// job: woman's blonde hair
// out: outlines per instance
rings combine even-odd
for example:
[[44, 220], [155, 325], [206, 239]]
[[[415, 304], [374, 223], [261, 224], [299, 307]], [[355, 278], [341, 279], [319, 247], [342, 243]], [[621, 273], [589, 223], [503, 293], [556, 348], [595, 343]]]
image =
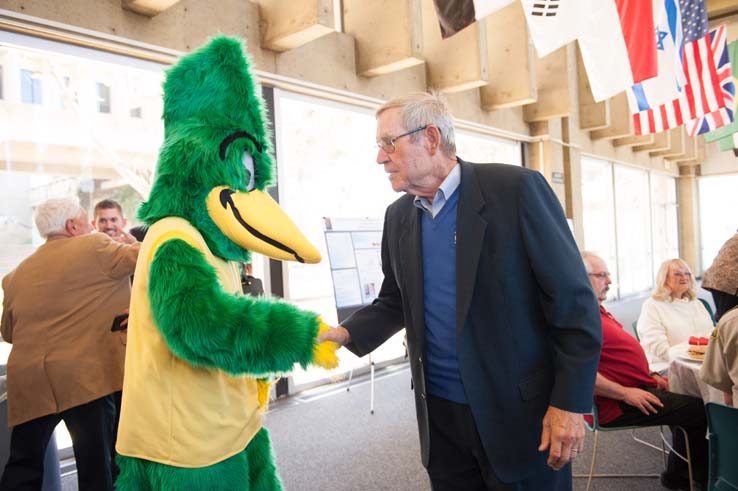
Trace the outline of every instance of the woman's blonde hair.
[[666, 284], [669, 271], [673, 268], [680, 268], [690, 273], [690, 283], [688, 288], [682, 298], [687, 297], [690, 301], [697, 299], [696, 288], [696, 283], [689, 267], [685, 261], [679, 258], [675, 258], [664, 261], [661, 265], [657, 274], [655, 287], [651, 296], [654, 300], [669, 302], [673, 300], [671, 296], [672, 291]]

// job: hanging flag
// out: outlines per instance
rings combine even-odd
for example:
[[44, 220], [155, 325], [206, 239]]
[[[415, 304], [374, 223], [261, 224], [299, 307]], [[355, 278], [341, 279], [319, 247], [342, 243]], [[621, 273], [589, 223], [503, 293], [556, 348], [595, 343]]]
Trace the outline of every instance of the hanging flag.
[[734, 133], [718, 140], [715, 140], [718, 142], [720, 151], [726, 151], [734, 149], [738, 149], [738, 133]]
[[583, 20], [582, 16], [590, 11], [587, 0], [521, 0], [527, 23], [530, 36], [540, 59], [559, 48], [577, 39], [582, 29]]
[[539, 57], [543, 57], [571, 41], [578, 40], [594, 100], [599, 101], [609, 98], [625, 90], [633, 84], [633, 77], [627, 48], [617, 8], [613, 0], [521, 0], [531, 36]]
[[441, 30], [442, 38], [445, 39], [455, 34], [476, 21], [481, 19], [513, 2], [513, 0], [433, 0], [434, 6], [438, 17]]
[[627, 49], [634, 82], [638, 82], [655, 77], [657, 73], [657, 50], [656, 39], [654, 35], [655, 26], [652, 0], [615, 0]]
[[[721, 95], [723, 106], [689, 122], [685, 125], [690, 136], [694, 136], [724, 127], [731, 124], [734, 118], [735, 100], [736, 87], [734, 81], [732, 67], [726, 42], [727, 34], [727, 29], [724, 29], [724, 37], [714, 36], [711, 46], [714, 52], [714, 58], [717, 64], [716, 69], [721, 91], [715, 94], [719, 104]], [[709, 34], [713, 37], [713, 31]]]
[[[736, 119], [736, 109], [738, 109], [738, 97], [734, 97], [733, 114], [733, 122], [722, 127], [708, 132], [703, 135], [706, 142], [712, 142], [738, 132], [738, 122]], [[734, 41], [728, 45], [728, 51], [733, 77], [733, 82], [738, 90], [738, 41]]]
[[[676, 127], [715, 111], [726, 107], [726, 98], [721, 83], [725, 82], [724, 69], [722, 82], [717, 67], [723, 67], [723, 62], [727, 32], [724, 24], [712, 31], [708, 35], [689, 41], [695, 36], [700, 34], [706, 24], [706, 14], [703, 15], [704, 21], [695, 22], [693, 13], [691, 17], [684, 16], [691, 6], [687, 5], [687, 10], [682, 10], [683, 31], [685, 42], [682, 49], [682, 61], [686, 84], [683, 88], [680, 97], [660, 106], [637, 113], [633, 115], [634, 131], [636, 135], [648, 134]], [[680, 9], [689, 2], [680, 3]], [[706, 11], [697, 9], [700, 15]], [[730, 93], [730, 88], [726, 86], [726, 91]]]
[[656, 46], [658, 69], [657, 76], [634, 85], [626, 92], [628, 99], [631, 114], [653, 108], [671, 101], [680, 95], [681, 87], [686, 83], [681, 60], [681, 51], [683, 36], [683, 30], [678, 0], [654, 0], [653, 10], [654, 14], [655, 29], [652, 38]]

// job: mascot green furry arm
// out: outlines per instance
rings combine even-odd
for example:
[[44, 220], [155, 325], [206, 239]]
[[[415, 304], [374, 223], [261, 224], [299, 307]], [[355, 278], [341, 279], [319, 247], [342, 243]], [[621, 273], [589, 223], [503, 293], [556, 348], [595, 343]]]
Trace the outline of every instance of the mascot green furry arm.
[[257, 378], [290, 371], [294, 363], [336, 367], [335, 343], [317, 342], [319, 333], [328, 328], [316, 315], [280, 301], [240, 295], [240, 277], [236, 263], [249, 261], [251, 250], [277, 259], [313, 263], [320, 261], [320, 255], [263, 189], [271, 182], [273, 165], [269, 132], [265, 125], [261, 100], [240, 40], [220, 36], [169, 69], [164, 86], [165, 138], [149, 200], [140, 207], [139, 216], [149, 227], [139, 257], [132, 290], [123, 398], [117, 445], [120, 474], [116, 483], [117, 490], [278, 490], [282, 488], [273, 462], [269, 438], [260, 421], [266, 396], [265, 386]]

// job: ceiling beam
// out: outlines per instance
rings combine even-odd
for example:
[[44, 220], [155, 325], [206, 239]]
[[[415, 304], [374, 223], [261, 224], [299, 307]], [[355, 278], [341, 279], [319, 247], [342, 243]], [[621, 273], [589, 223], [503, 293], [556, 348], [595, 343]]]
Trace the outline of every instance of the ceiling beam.
[[578, 89], [579, 123], [580, 129], [585, 130], [594, 130], [606, 128], [610, 123], [610, 108], [608, 100], [596, 102], [593, 97], [589, 81], [584, 66], [580, 49], [577, 42], [576, 50], [577, 56], [576, 62]]
[[535, 122], [568, 116], [571, 111], [571, 102], [567, 65], [568, 58], [567, 53], [567, 47], [563, 46], [543, 58], [536, 58], [537, 98], [537, 102], [523, 106], [523, 114], [526, 122]]
[[122, 8], [143, 15], [150, 17], [154, 17], [179, 2], [181, 0], [121, 0], [121, 4]]
[[377, 76], [398, 71], [423, 63], [421, 54], [422, 44], [422, 26], [420, 10], [420, 0], [343, 0], [343, 31], [356, 39], [356, 61], [358, 74], [367, 77]]
[[609, 106], [610, 117], [608, 126], [604, 128], [591, 131], [591, 138], [595, 140], [602, 139], [612, 139], [626, 137], [632, 135], [632, 116], [629, 109], [626, 93], [622, 92], [607, 101]]
[[292, 0], [288, 2], [280, 0], [255, 0], [259, 7], [260, 17], [262, 24], [262, 32], [261, 47], [275, 51], [282, 52], [299, 47], [336, 30], [336, 19], [333, 0]]
[[637, 145], [632, 146], [632, 149], [637, 152], [644, 151], [652, 151], [665, 150], [669, 148], [670, 144], [670, 135], [668, 131], [667, 131], [657, 133], [653, 134], [652, 133], [653, 139], [652, 143]]
[[614, 139], [612, 143], [615, 147], [627, 146], [648, 145], [654, 142], [654, 135], [630, 135], [632, 136], [623, 137]]
[[422, 52], [427, 68], [427, 81], [430, 87], [443, 92], [457, 92], [480, 87], [489, 83], [486, 22], [475, 22], [449, 38], [442, 39], [440, 27], [436, 11], [432, 0], [421, 0], [422, 18], [423, 46]]
[[683, 126], [669, 129], [668, 131], [670, 135], [669, 139], [670, 141], [669, 149], [652, 151], [649, 153], [652, 157], [677, 158], [685, 154], [687, 143], [687, 137], [686, 132]]
[[495, 33], [486, 37], [490, 83], [480, 88], [480, 103], [483, 109], [488, 111], [532, 103], [537, 100], [537, 91], [535, 71], [535, 53], [529, 39], [523, 8], [521, 2], [514, 2], [504, 8], [486, 17], [485, 21], [487, 33]]

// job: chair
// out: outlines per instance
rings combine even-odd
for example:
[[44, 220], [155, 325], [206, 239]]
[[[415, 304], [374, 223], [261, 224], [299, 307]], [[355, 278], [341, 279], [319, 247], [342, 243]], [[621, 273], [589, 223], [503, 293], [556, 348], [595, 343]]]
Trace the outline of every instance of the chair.
[[708, 301], [702, 298], [698, 298], [698, 300], [702, 303], [709, 314], [713, 324], [715, 326], [716, 322], [713, 310]]
[[738, 455], [738, 409], [720, 404], [708, 402], [706, 408], [709, 433], [709, 461], [708, 490], [712, 491], [729, 490], [738, 490], [738, 467], [735, 462]]
[[633, 321], [632, 325], [633, 329], [634, 335], [637, 341], [640, 342], [640, 339], [637, 328], [637, 321]]
[[591, 424], [585, 419], [585, 424], [590, 431], [593, 431], [593, 448], [589, 474], [585, 475], [578, 474], [573, 477], [588, 477], [586, 490], [589, 491], [591, 487], [592, 478], [618, 478], [641, 477], [653, 477], [658, 478], [661, 474], [595, 474], [594, 471], [596, 460], [599, 432], [630, 430], [633, 440], [644, 445], [662, 452], [664, 468], [666, 468], [668, 451], [672, 451], [678, 457], [687, 462], [689, 478], [690, 478], [690, 489], [692, 489], [692, 469], [688, 437], [687, 433], [683, 428], [676, 426], [675, 428], [682, 432], [684, 436], [686, 451], [686, 457], [675, 451], [671, 445], [666, 439], [663, 433], [663, 427], [660, 427], [660, 447], [644, 440], [636, 436], [635, 429], [645, 428], [645, 426], [604, 427], [599, 424], [597, 406], [593, 404], [591, 416], [593, 420]]

